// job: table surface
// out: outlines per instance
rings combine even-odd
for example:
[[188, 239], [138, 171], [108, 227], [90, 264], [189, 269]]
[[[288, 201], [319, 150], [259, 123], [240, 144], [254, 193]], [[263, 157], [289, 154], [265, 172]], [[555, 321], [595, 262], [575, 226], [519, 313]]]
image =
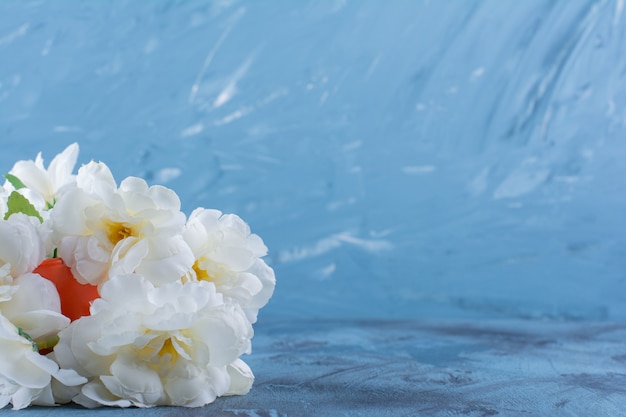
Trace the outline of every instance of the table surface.
[[[207, 416], [221, 417], [346, 416], [607, 416], [625, 415], [626, 406], [626, 324], [605, 322], [457, 321], [308, 320], [260, 322], [256, 329], [253, 354], [245, 359], [256, 373], [256, 383], [247, 396], [220, 398], [209, 406], [192, 409], [169, 407], [146, 409], [101, 408], [94, 411], [72, 406], [52, 408], [33, 407], [19, 412], [26, 416], [120, 416], [124, 417]], [[0, 415], [8, 415], [14, 412], [5, 408]]]

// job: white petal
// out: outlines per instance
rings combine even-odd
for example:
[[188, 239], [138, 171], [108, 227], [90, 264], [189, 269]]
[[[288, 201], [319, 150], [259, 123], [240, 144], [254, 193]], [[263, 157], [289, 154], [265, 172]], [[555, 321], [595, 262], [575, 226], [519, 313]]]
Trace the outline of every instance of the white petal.
[[105, 386], [115, 395], [122, 397], [132, 396], [136, 401], [145, 405], [156, 404], [164, 393], [162, 384], [159, 375], [147, 365], [134, 360], [124, 355], [119, 355], [111, 366], [112, 377], [101, 376], [101, 379]]
[[114, 248], [109, 255], [111, 262], [110, 275], [127, 274], [135, 272], [141, 264], [144, 258], [148, 255], [150, 250], [149, 243], [144, 239], [139, 239], [135, 237], [129, 237], [120, 241]]
[[227, 393], [224, 395], [244, 395], [249, 392], [255, 379], [251, 369], [249, 367], [242, 359], [238, 359], [231, 364], [227, 366], [227, 370], [230, 376], [231, 383]]
[[227, 387], [228, 376], [226, 372], [217, 370], [213, 372], [203, 371], [199, 367], [189, 365], [187, 366], [178, 366], [173, 373], [173, 375], [167, 378], [165, 388], [169, 398], [171, 405], [191, 407], [200, 407], [215, 401], [216, 397], [223, 394], [224, 387]]
[[101, 243], [93, 236], [66, 236], [61, 241], [59, 247], [59, 255], [71, 270], [74, 277], [79, 283], [84, 284], [99, 285], [105, 278], [109, 266], [108, 261], [107, 250], [98, 245]]
[[129, 407], [133, 405], [130, 401], [118, 398], [111, 394], [101, 383], [94, 381], [83, 386], [80, 394], [73, 399], [74, 402], [87, 408], [95, 408], [101, 405], [123, 407]]
[[[262, 290], [255, 294], [245, 309], [247, 314], [256, 311], [266, 305], [269, 300], [273, 295], [276, 283], [275, 275], [273, 269], [266, 264], [263, 260], [258, 260], [249, 272], [253, 274], [258, 278], [262, 285]], [[256, 313], [253, 313], [254, 319], [251, 320], [252, 323], [256, 322]]]
[[52, 393], [56, 403], [61, 404], [65, 404], [71, 402], [73, 398], [77, 396], [80, 392], [82, 384], [72, 385], [66, 385], [60, 382], [56, 379], [51, 380], [51, 387]]
[[87, 379], [81, 376], [75, 371], [71, 369], [59, 369], [56, 373], [51, 375], [58, 381], [67, 386], [76, 386], [81, 385], [87, 382]]
[[46, 171], [42, 167], [38, 167], [34, 161], [18, 161], [9, 172], [18, 178], [25, 185], [32, 190], [40, 194], [45, 200], [46, 197], [54, 194], [54, 190]]
[[41, 389], [35, 389], [24, 387], [20, 387], [15, 394], [12, 395], [11, 401], [13, 405], [13, 410], [18, 410], [26, 408], [31, 405], [32, 401], [40, 394]]
[[69, 235], [85, 235], [89, 232], [86, 226], [86, 209], [98, 203], [99, 202], [82, 189], [75, 188], [68, 191], [58, 200], [54, 208], [51, 212], [50, 217], [53, 223], [53, 229], [59, 236], [59, 240], [63, 237]]
[[154, 290], [153, 284], [141, 276], [136, 274], [122, 274], [112, 276], [102, 287], [100, 291], [101, 299], [98, 300], [98, 306], [95, 302], [92, 306], [92, 316], [100, 313], [99, 304], [102, 304], [102, 308], [109, 309], [115, 311], [142, 312], [150, 315], [150, 311], [146, 311], [147, 303], [143, 302], [147, 294]]
[[91, 195], [106, 199], [110, 197], [115, 191], [117, 187], [116, 183], [112, 174], [108, 167], [103, 162], [91, 162], [82, 166], [79, 170], [76, 178], [77, 186]]
[[10, 306], [11, 313], [32, 311], [37, 310], [50, 310], [54, 312], [60, 312], [60, 299], [55, 285], [50, 281], [42, 277], [38, 274], [31, 273], [27, 273], [22, 275], [13, 282], [18, 286], [18, 291], [14, 294]]
[[48, 168], [48, 174], [55, 191], [73, 180], [72, 173], [78, 157], [79, 147], [77, 143], [74, 143], [70, 145], [62, 152], [53, 158]]
[[59, 330], [64, 328], [70, 323], [69, 319], [60, 313], [55, 312], [48, 310], [37, 310], [17, 313], [11, 312], [10, 316], [13, 323], [17, 326], [21, 327], [25, 333], [35, 340], [44, 340], [56, 336]]
[[50, 384], [44, 388], [38, 391], [37, 395], [32, 399], [32, 405], [43, 406], [51, 407], [55, 405], [55, 402]]
[[175, 236], [171, 237], [162, 237], [144, 240], [148, 246], [148, 252], [141, 262], [134, 270], [145, 277], [156, 285], [161, 285], [170, 282], [177, 281], [191, 269], [194, 262], [194, 257], [191, 250], [181, 236]]
[[17, 213], [12, 215], [8, 220], [0, 220], [0, 265], [11, 264], [11, 275], [17, 277], [27, 272], [31, 272], [45, 257], [43, 243], [31, 218], [21, 213]]
[[211, 364], [215, 366], [225, 366], [231, 363], [235, 360], [242, 354], [248, 351], [250, 347], [249, 341], [252, 336], [252, 330], [251, 325], [240, 310], [235, 309], [233, 305], [224, 310], [213, 311], [211, 315], [207, 315], [201, 318], [193, 327], [196, 337], [202, 338], [209, 347], [211, 356]]
[[13, 343], [9, 344], [5, 342], [0, 344], [2, 348], [3, 354], [8, 354], [8, 350], [16, 350], [19, 354], [3, 358], [0, 364], [0, 374], [10, 379], [16, 384], [29, 388], [35, 388], [39, 389], [44, 387], [50, 383], [51, 378], [50, 374], [47, 370], [41, 368], [49, 364], [40, 362], [37, 357], [46, 358], [33, 351], [30, 343], [26, 346]]

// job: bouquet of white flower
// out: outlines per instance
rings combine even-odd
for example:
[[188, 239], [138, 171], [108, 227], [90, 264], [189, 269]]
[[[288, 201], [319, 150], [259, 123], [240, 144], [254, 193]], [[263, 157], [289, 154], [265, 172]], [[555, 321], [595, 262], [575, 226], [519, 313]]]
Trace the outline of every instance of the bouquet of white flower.
[[238, 216], [198, 207], [188, 218], [180, 210], [180, 200], [174, 191], [158, 185], [149, 187], [143, 179], [128, 177], [118, 186], [105, 163], [89, 162], [73, 174], [79, 147], [74, 143], [54, 158], [46, 170], [40, 154], [34, 161], [19, 161], [12, 167], [0, 192], [0, 400], [0, 409], [11, 403], [15, 410], [33, 405], [53, 405], [72, 401], [86, 407], [170, 405], [196, 407], [213, 402], [218, 396], [247, 394], [255, 377], [240, 356], [251, 351], [252, 328], [259, 309], [267, 303], [275, 288], [274, 271], [261, 259], [268, 251], [263, 243]]

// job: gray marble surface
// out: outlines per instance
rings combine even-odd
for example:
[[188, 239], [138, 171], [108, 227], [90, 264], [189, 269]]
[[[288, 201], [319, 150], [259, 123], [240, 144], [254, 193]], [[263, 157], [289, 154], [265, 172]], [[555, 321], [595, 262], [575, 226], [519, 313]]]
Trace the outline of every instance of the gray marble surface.
[[[221, 398], [209, 406], [195, 409], [164, 407], [149, 409], [124, 409], [104, 408], [93, 410], [65, 406], [54, 408], [35, 407], [17, 412], [25, 416], [122, 416], [126, 417], [205, 416], [223, 417], [346, 416], [594, 416], [626, 416], [626, 324], [603, 322], [473, 321], [434, 321], [334, 320], [310, 321], [261, 321], [256, 329], [253, 354], [246, 359], [258, 377], [252, 390], [247, 396]], [[4, 409], [0, 415], [12, 415], [13, 411]]]

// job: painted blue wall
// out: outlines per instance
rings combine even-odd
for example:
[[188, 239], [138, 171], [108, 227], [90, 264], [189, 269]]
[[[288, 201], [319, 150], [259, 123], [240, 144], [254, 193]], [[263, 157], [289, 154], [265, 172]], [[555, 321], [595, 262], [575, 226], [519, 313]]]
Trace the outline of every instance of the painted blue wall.
[[108, 163], [118, 180], [133, 174], [177, 190], [187, 213], [200, 205], [240, 214], [267, 243], [278, 280], [276, 295], [260, 317], [508, 317], [572, 319], [626, 319], [626, 19], [623, 0], [439, 1], [165, 1], [56, 2], [4, 0], [0, 6], [0, 169], [8, 171], [16, 159], [32, 159], [40, 149], [48, 160], [72, 141], [81, 143], [81, 163], [94, 159]]

